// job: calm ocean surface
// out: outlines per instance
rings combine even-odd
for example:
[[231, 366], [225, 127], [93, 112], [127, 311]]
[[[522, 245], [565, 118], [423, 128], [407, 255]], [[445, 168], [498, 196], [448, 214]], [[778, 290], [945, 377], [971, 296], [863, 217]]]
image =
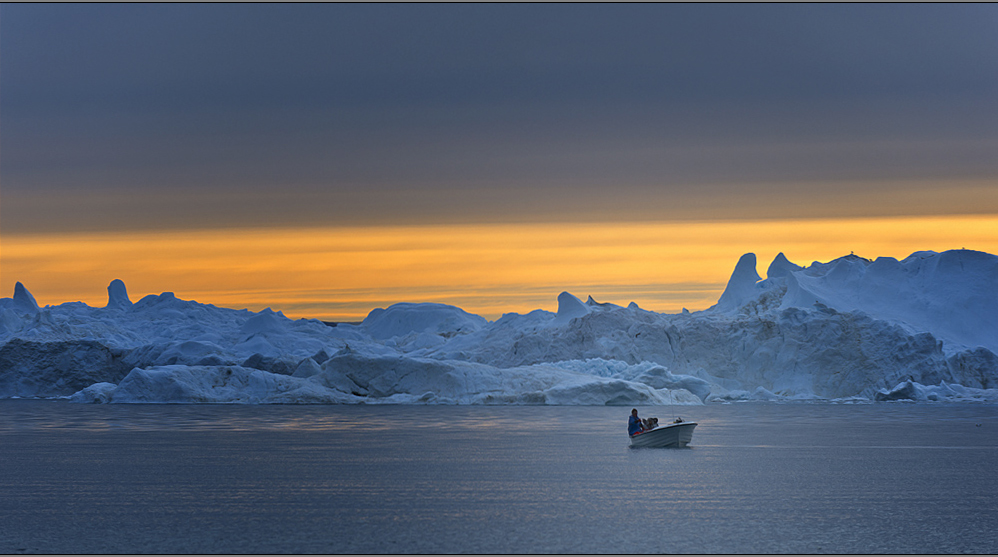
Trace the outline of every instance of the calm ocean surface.
[[[825, 553], [998, 553], [998, 406], [957, 404], [787, 404], [753, 403], [675, 408], [682, 418], [699, 422], [689, 449], [629, 449], [625, 429], [630, 407], [557, 407], [80, 405], [60, 401], [0, 401], [0, 553]], [[640, 408], [642, 415], [672, 420], [671, 408]]]

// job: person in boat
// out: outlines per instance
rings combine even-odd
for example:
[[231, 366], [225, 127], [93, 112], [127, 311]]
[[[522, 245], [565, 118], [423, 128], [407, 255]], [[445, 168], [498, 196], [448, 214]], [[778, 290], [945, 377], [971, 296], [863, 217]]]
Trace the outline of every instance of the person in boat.
[[628, 435], [633, 436], [643, 432], [645, 428], [641, 420], [638, 416], [638, 409], [632, 409], [631, 414], [628, 421]]

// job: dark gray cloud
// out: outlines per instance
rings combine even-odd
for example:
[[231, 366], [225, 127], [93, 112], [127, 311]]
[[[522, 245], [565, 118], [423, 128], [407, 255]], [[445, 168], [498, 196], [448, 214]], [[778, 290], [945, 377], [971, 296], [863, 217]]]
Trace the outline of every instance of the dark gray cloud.
[[[13, 5], [0, 7], [0, 176], [4, 230], [149, 226], [231, 226], [246, 220], [266, 224], [596, 218], [600, 206], [611, 212], [601, 218], [704, 218], [702, 198], [715, 198], [718, 218], [758, 216], [760, 208], [719, 198], [744, 199], [757, 191], [769, 206], [783, 198], [800, 215], [816, 184], [849, 181], [865, 183], [940, 180], [994, 180], [998, 173], [998, 8], [992, 5], [423, 5], [257, 4]], [[989, 197], [947, 205], [949, 211], [998, 211]], [[941, 210], [907, 205], [908, 213]], [[848, 203], [823, 204], [832, 213]]]

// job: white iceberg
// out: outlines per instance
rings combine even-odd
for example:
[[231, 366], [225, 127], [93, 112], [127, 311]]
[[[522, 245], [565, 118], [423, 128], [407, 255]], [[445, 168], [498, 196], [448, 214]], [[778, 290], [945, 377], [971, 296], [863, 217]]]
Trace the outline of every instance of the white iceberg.
[[875, 397], [876, 401], [920, 401], [951, 402], [955, 401], [966, 402], [980, 402], [993, 403], [998, 402], [998, 389], [979, 389], [967, 387], [960, 385], [952, 385], [942, 382], [938, 385], [923, 385], [910, 380], [900, 383], [891, 389], [883, 389], [877, 392]]
[[757, 273], [754, 253], [740, 258], [718, 303], [705, 311], [664, 314], [560, 294], [557, 313], [539, 310], [522, 315], [511, 312], [492, 322], [451, 305], [402, 303], [373, 311], [361, 324], [330, 326], [316, 320], [293, 320], [276, 311], [232, 310], [180, 299], [168, 292], [131, 303], [124, 283], [117, 279], [108, 286], [108, 304], [98, 309], [76, 302], [41, 308], [20, 282], [11, 298], [0, 299], [0, 397], [67, 397], [81, 402], [337, 403], [520, 404], [688, 404], [748, 400], [839, 400], [996, 401], [998, 372], [998, 256], [957, 249], [941, 253], [918, 252], [900, 261], [886, 257], [871, 261], [852, 255], [802, 268], [781, 254], [769, 265], [764, 281]]

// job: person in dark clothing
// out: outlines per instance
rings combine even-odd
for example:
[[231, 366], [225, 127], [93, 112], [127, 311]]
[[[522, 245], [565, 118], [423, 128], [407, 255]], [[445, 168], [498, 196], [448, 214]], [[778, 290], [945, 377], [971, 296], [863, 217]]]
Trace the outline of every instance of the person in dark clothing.
[[628, 435], [633, 436], [644, 431], [644, 427], [642, 422], [638, 415], [637, 409], [632, 409], [631, 415], [628, 421]]

